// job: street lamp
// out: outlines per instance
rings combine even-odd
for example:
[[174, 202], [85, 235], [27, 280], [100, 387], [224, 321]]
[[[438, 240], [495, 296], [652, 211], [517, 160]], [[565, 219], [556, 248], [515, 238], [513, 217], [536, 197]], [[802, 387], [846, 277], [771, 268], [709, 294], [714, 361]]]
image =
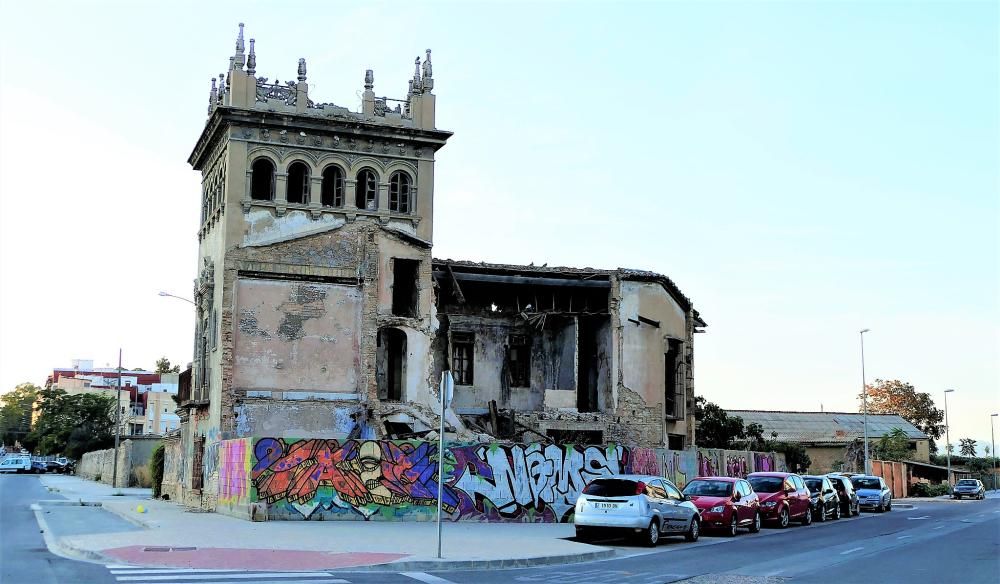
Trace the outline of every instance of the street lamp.
[[990, 468], [993, 480], [993, 490], [997, 491], [996, 463], [996, 459], [997, 457], [995, 449], [994, 429], [993, 424], [993, 418], [998, 417], [999, 413], [993, 413], [991, 416], [991, 451]]
[[182, 300], [196, 306], [198, 305], [196, 303], [189, 299], [178, 296], [161, 291], [157, 294], [162, 297], [170, 297]]
[[945, 415], [946, 443], [947, 469], [947, 477], [949, 488], [949, 493], [951, 492], [952, 482], [950, 458], [950, 429], [948, 421], [947, 394], [956, 391], [953, 389], [944, 389]]
[[864, 455], [865, 475], [871, 475], [870, 467], [868, 439], [867, 416], [867, 390], [865, 378], [864, 363], [864, 349], [863, 336], [865, 332], [870, 332], [870, 329], [866, 328], [860, 331], [861, 347], [862, 384], [863, 392], [863, 410], [864, 414], [863, 418], [864, 434]]

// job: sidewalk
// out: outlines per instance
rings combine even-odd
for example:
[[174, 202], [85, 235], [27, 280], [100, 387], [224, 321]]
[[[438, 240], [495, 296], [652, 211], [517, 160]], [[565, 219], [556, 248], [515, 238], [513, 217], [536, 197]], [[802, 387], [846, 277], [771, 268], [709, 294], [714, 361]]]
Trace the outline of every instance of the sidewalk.
[[[296, 521], [251, 522], [219, 514], [192, 512], [174, 503], [150, 499], [150, 489], [120, 489], [126, 496], [114, 496], [110, 486], [64, 475], [45, 475], [40, 479], [46, 487], [71, 501], [41, 503], [50, 514], [78, 507], [80, 502], [101, 503], [91, 512], [104, 514], [101, 507], [142, 528], [100, 533], [59, 533], [58, 521], [47, 522], [55, 529], [47, 539], [56, 552], [79, 559], [140, 566], [264, 570], [321, 570], [344, 568], [398, 571], [497, 568], [577, 562], [613, 557], [614, 550], [567, 540], [574, 535], [573, 524], [493, 524], [465, 522], [443, 524], [443, 560], [438, 560], [435, 522]], [[136, 511], [141, 504], [146, 513]]]

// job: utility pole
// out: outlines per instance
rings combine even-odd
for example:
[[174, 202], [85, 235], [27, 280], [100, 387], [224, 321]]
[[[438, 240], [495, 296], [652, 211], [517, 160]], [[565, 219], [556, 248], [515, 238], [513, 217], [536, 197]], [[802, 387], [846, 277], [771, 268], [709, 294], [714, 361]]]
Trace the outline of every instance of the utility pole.
[[121, 389], [122, 361], [122, 351], [120, 348], [119, 355], [118, 369], [115, 412], [116, 412], [115, 421], [115, 440], [113, 466], [112, 488], [117, 488], [117, 480], [118, 458], [120, 435], [120, 422], [121, 414], [120, 393]]
[[950, 440], [950, 427], [948, 421], [948, 412], [947, 401], [948, 393], [954, 392], [954, 389], [946, 389], [944, 392], [945, 414], [946, 444], [947, 468], [947, 478], [949, 495], [952, 491], [952, 476], [950, 458], [950, 451], [951, 447]]
[[997, 484], [996, 461], [997, 455], [995, 449], [995, 443], [993, 419], [999, 416], [998, 412], [991, 414], [991, 444], [990, 469], [992, 477], [993, 486], [993, 490], [997, 491]]
[[867, 416], [867, 388], [865, 378], [864, 351], [863, 334], [871, 330], [866, 328], [860, 331], [861, 345], [861, 361], [862, 373], [863, 401], [864, 451], [864, 457], [865, 475], [871, 475], [869, 455]]

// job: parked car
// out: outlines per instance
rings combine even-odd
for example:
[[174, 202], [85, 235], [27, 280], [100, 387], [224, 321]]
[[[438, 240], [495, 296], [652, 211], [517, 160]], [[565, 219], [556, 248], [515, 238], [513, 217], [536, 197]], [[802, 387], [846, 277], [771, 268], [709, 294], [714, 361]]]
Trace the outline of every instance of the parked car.
[[648, 546], [655, 546], [662, 535], [684, 535], [688, 541], [697, 541], [701, 530], [701, 519], [694, 503], [688, 501], [678, 488], [666, 478], [648, 475], [619, 475], [611, 477], [598, 478], [586, 485], [576, 502], [574, 522], [578, 539], [584, 541], [601, 532], [607, 531], [624, 533]]
[[837, 492], [840, 502], [842, 516], [847, 517], [856, 516], [860, 514], [860, 508], [857, 494], [849, 478], [843, 475], [832, 473], [827, 475]]
[[802, 476], [803, 479], [810, 492], [811, 501], [814, 518], [821, 522], [825, 522], [830, 516], [834, 519], [840, 519], [841, 515], [840, 499], [829, 478], [824, 476]]
[[60, 462], [57, 458], [57, 460], [51, 460], [46, 462], [47, 472], [53, 473], [57, 473], [62, 474], [66, 472], [66, 465], [64, 462]]
[[964, 497], [968, 497], [978, 499], [985, 499], [985, 489], [983, 483], [977, 479], [961, 479], [956, 484], [952, 492], [953, 499], [960, 499]]
[[809, 525], [812, 521], [811, 501], [809, 491], [802, 479], [799, 475], [793, 473], [771, 472], [760, 472], [748, 475], [747, 480], [760, 499], [762, 518], [765, 522], [770, 522], [781, 528], [786, 528], [791, 520], [797, 520], [804, 525]]
[[723, 530], [727, 536], [736, 536], [739, 528], [748, 528], [751, 533], [759, 533], [762, 523], [759, 498], [747, 480], [728, 477], [699, 477], [688, 482], [682, 493], [699, 509], [703, 528]]
[[45, 461], [37, 460], [32, 460], [31, 467], [32, 465], [31, 472], [35, 474], [42, 474], [46, 473], [48, 469], [47, 465]]
[[891, 511], [892, 497], [892, 493], [882, 477], [866, 475], [857, 475], [851, 477], [851, 481], [858, 495], [860, 508], [872, 508], [880, 512]]
[[32, 462], [30, 454], [24, 453], [7, 453], [0, 461], [0, 472], [6, 472], [23, 473], [32, 472]]

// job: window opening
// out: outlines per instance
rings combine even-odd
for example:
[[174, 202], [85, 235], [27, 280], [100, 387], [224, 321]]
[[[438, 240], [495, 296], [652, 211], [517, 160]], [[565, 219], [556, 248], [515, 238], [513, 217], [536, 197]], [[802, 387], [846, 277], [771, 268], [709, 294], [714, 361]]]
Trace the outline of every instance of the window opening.
[[391, 212], [408, 213], [411, 211], [410, 203], [411, 195], [410, 177], [406, 173], [400, 172], [396, 172], [390, 177], [389, 194], [389, 208]]
[[684, 436], [682, 435], [668, 434], [668, 450], [684, 450]]
[[356, 189], [356, 205], [358, 209], [375, 210], [378, 208], [377, 195], [378, 190], [377, 178], [374, 172], [369, 169], [363, 169], [357, 174]]
[[508, 356], [511, 387], [530, 387], [531, 359], [531, 347], [530, 338], [525, 335], [510, 335], [508, 342]]
[[377, 350], [378, 359], [376, 375], [379, 387], [379, 399], [390, 401], [402, 401], [403, 389], [405, 382], [406, 335], [403, 331], [392, 328], [380, 329], [377, 341], [378, 345]]
[[392, 311], [393, 315], [408, 317], [416, 317], [418, 310], [418, 289], [417, 285], [419, 261], [406, 259], [393, 258]]
[[474, 342], [474, 334], [470, 332], [452, 332], [452, 360], [451, 364], [454, 380], [457, 385], [472, 385], [474, 378], [473, 374]]
[[308, 202], [309, 194], [309, 169], [304, 163], [296, 161], [289, 166], [288, 171], [286, 193], [287, 203], [304, 204]]
[[251, 200], [273, 200], [275, 166], [271, 161], [264, 158], [256, 160], [252, 165], [251, 170]]
[[321, 199], [322, 206], [342, 207], [344, 203], [344, 175], [340, 168], [336, 166], [330, 166], [325, 169], [322, 176]]
[[680, 412], [679, 403], [682, 398], [679, 394], [680, 385], [678, 381], [680, 346], [680, 340], [668, 339], [668, 350], [664, 356], [664, 381], [665, 413], [668, 418], [677, 418], [681, 416]]

